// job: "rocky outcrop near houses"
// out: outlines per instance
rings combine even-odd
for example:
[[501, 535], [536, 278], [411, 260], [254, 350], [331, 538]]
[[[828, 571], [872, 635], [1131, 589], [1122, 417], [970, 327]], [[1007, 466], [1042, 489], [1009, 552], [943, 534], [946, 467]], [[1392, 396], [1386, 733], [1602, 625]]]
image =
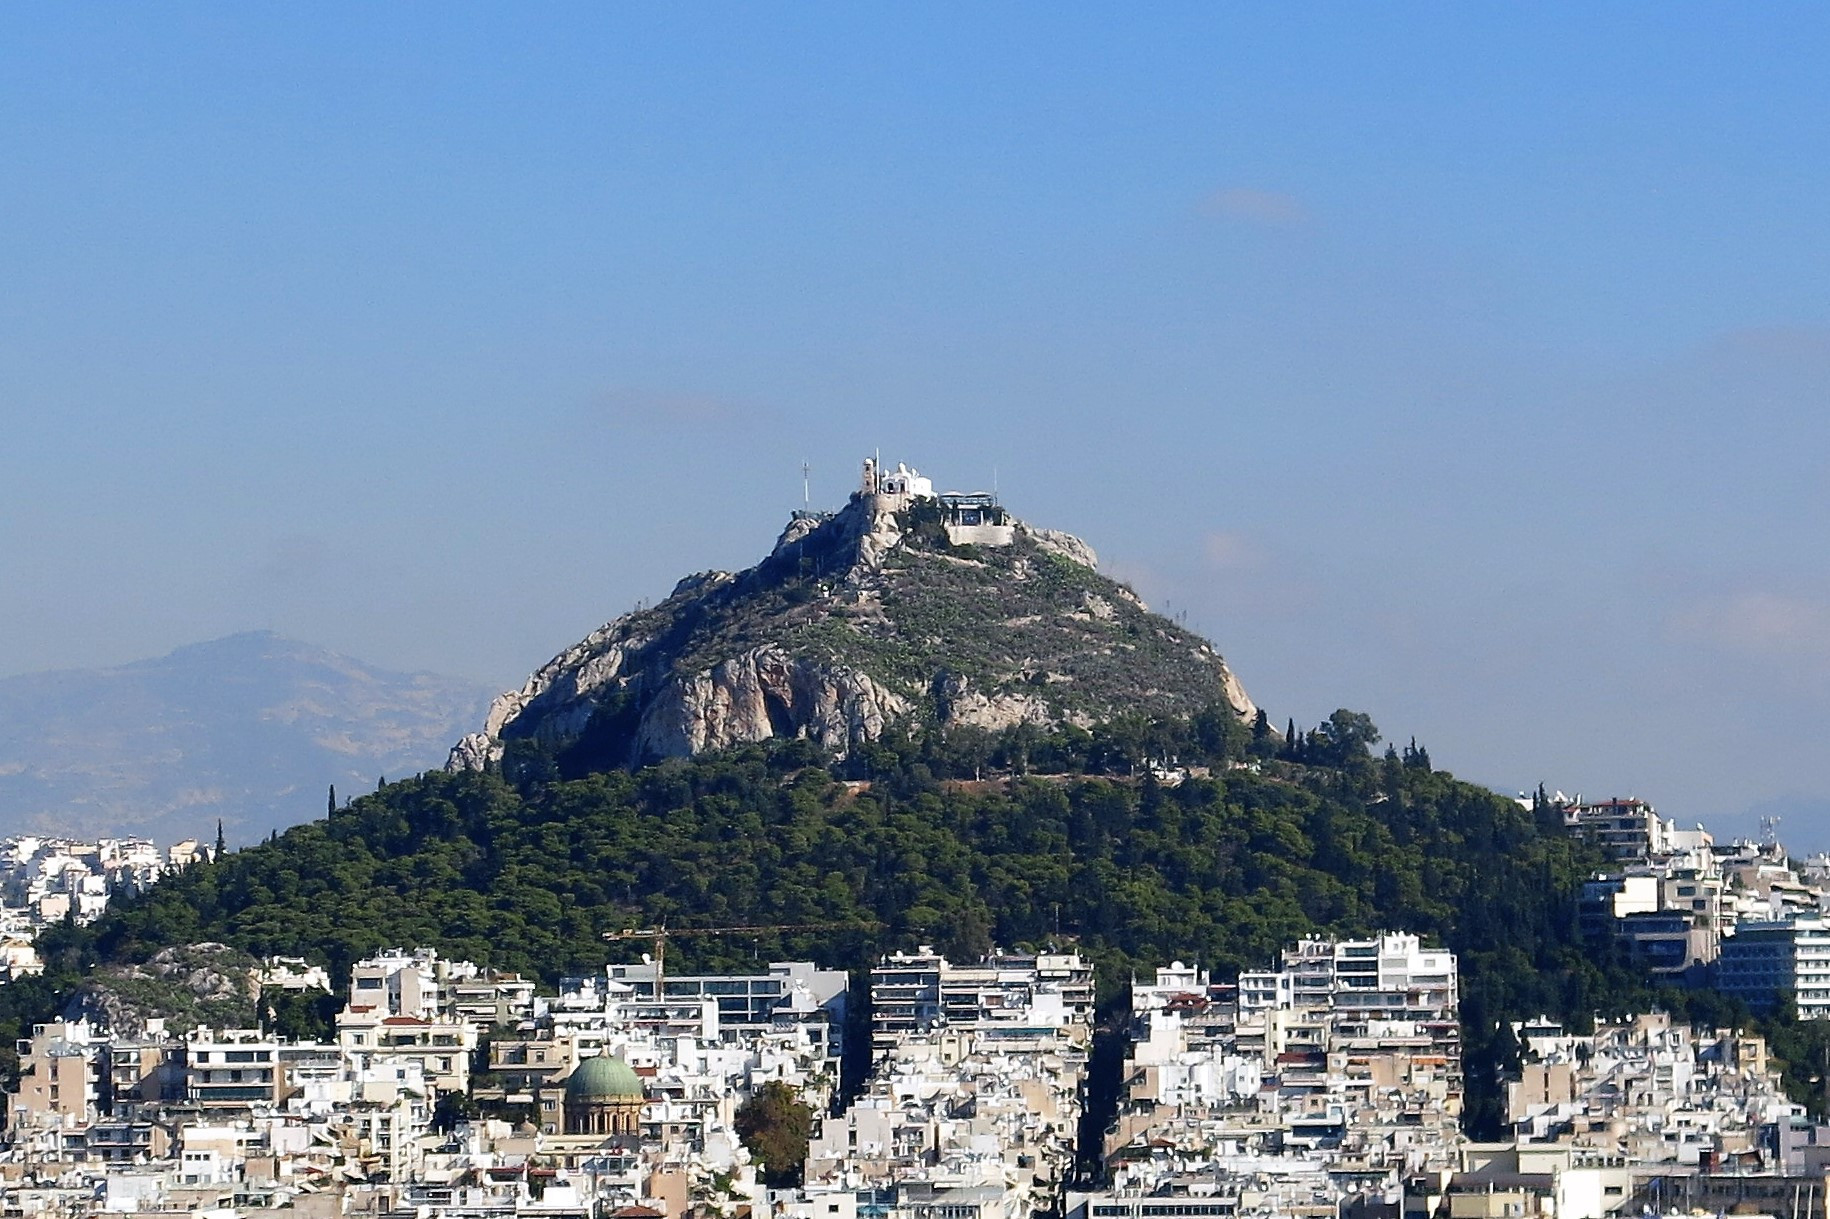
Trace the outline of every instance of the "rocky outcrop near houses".
[[146, 1036], [151, 1019], [163, 1020], [171, 1033], [182, 1033], [201, 1025], [223, 1028], [250, 1028], [256, 1019], [259, 994], [254, 957], [218, 942], [165, 947], [141, 964], [108, 964], [95, 970], [68, 999], [62, 1014], [66, 1020], [87, 1020], [96, 1027], [126, 1037]]

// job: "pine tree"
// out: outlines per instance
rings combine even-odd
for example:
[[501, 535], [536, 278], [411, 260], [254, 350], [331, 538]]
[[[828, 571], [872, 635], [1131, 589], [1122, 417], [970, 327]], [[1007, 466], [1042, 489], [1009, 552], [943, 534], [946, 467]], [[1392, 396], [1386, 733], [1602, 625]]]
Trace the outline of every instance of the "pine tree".
[[226, 851], [223, 822], [219, 817], [217, 827], [214, 858], [219, 860], [225, 855]]
[[335, 784], [329, 786], [327, 810], [327, 816], [334, 816], [337, 810], [337, 802]]
[[1252, 724], [1249, 751], [1254, 757], [1276, 757], [1282, 745], [1275, 732], [1270, 726], [1267, 714], [1263, 708], [1258, 708]]

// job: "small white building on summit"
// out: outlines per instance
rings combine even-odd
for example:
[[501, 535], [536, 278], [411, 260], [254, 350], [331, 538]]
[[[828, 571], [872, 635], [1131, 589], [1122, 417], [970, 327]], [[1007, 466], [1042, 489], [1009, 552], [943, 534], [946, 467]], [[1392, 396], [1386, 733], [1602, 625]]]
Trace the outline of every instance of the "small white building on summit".
[[938, 508], [942, 525], [949, 544], [998, 547], [1013, 545], [1015, 539], [1015, 524], [999, 503], [995, 493], [982, 491], [966, 492], [951, 491], [935, 493], [932, 480], [900, 461], [892, 471], [881, 468], [875, 458], [866, 458], [863, 464], [860, 495], [873, 499], [879, 511], [903, 512], [919, 503], [930, 503]]
[[875, 458], [867, 458], [864, 464], [866, 493], [887, 497], [901, 497], [905, 505], [913, 500], [934, 498], [933, 482], [899, 461], [894, 470], [879, 470]]

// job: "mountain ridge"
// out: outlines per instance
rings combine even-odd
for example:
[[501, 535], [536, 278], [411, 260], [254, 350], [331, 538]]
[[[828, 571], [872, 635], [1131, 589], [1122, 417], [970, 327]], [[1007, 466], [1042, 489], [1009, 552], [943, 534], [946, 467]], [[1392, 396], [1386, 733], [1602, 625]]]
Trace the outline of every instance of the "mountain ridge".
[[267, 631], [249, 631], [175, 648], [165, 655], [104, 667], [49, 670], [0, 679], [0, 832], [90, 836], [134, 834], [166, 842], [213, 835], [219, 818], [230, 841], [245, 842], [318, 814], [330, 783], [352, 793], [369, 788], [380, 774], [412, 772], [437, 763], [439, 750], [488, 697], [481, 685], [433, 674], [395, 672]]

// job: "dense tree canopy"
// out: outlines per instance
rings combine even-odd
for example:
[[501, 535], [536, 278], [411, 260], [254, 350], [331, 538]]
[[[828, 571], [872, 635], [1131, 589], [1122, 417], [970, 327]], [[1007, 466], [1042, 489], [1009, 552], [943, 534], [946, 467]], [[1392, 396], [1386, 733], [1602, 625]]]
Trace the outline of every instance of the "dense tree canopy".
[[1471, 1127], [1490, 1132], [1498, 1118], [1495, 1077], [1515, 1051], [1503, 1022], [1544, 1013], [1574, 1021], [1648, 1006], [1658, 999], [1607, 951], [1586, 951], [1575, 928], [1575, 890], [1599, 858], [1563, 833], [1559, 819], [1430, 769], [1420, 749], [1374, 757], [1379, 734], [1366, 716], [1341, 711], [1312, 735], [1314, 764], [1267, 758], [1266, 735], [1222, 710], [1183, 719], [1123, 721], [1094, 730], [919, 733], [880, 742], [835, 765], [802, 740], [566, 780], [552, 760], [520, 742], [498, 773], [430, 773], [394, 784], [269, 842], [190, 869], [115, 907], [93, 929], [63, 929], [49, 941], [51, 975], [0, 1004], [16, 1026], [89, 959], [141, 959], [163, 945], [217, 939], [259, 954], [308, 955], [339, 971], [382, 946], [427, 946], [553, 981], [600, 970], [612, 951], [602, 932], [660, 922], [685, 926], [844, 923], [849, 930], [678, 940], [669, 951], [683, 969], [803, 956], [858, 969], [889, 948], [927, 942], [964, 957], [991, 945], [1076, 944], [1098, 963], [1105, 1003], [1119, 1005], [1130, 974], [1179, 957], [1224, 973], [1273, 961], [1281, 948], [1305, 934], [1410, 930], [1446, 944], [1461, 956]]
[[765, 1082], [734, 1114], [734, 1128], [746, 1147], [760, 1164], [764, 1183], [773, 1188], [799, 1186], [812, 1132], [813, 1112], [791, 1086], [777, 1079]]

